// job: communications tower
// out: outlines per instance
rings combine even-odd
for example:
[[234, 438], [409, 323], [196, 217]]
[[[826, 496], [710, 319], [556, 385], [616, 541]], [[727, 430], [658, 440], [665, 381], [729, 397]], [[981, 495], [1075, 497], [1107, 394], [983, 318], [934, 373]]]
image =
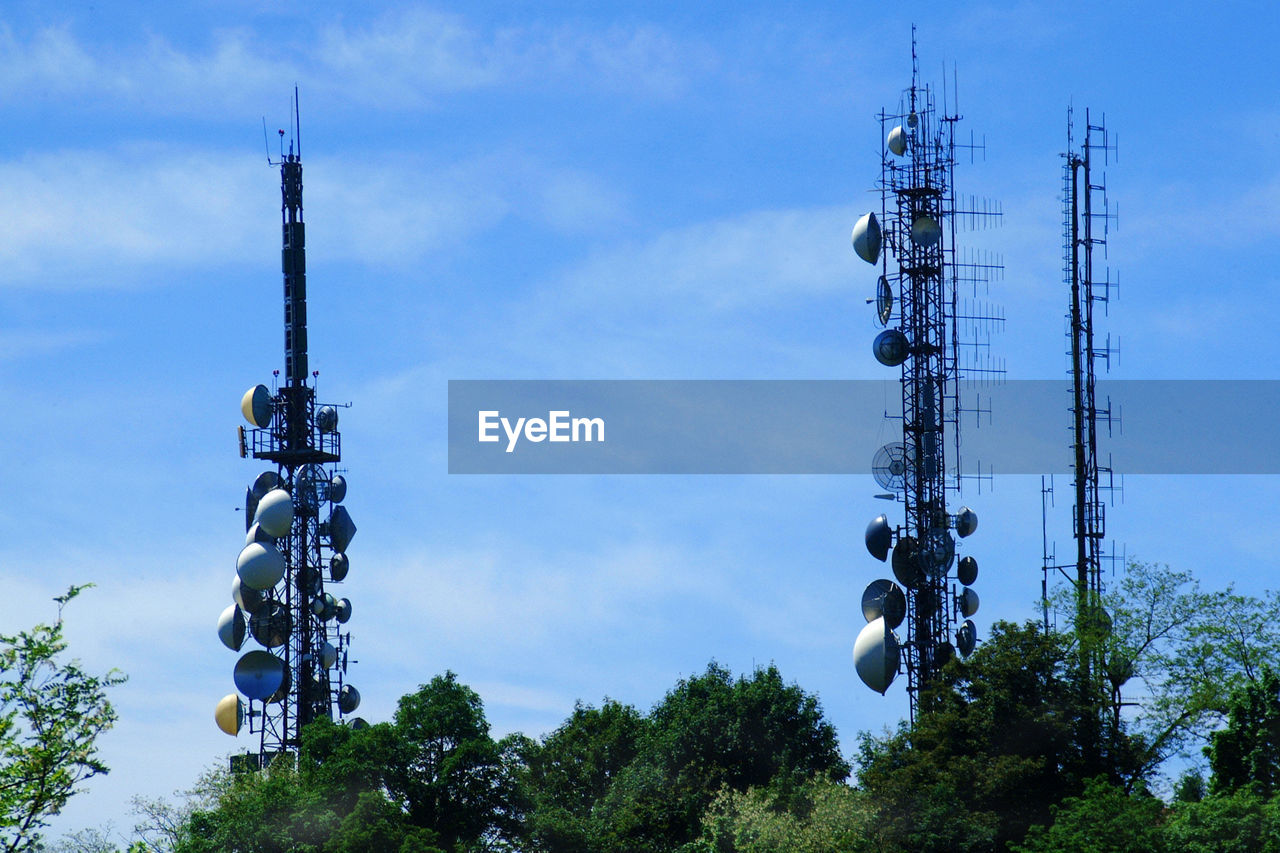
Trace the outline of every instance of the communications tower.
[[[1108, 436], [1119, 419], [1109, 397], [1099, 401], [1096, 386], [1097, 363], [1108, 370], [1119, 349], [1112, 347], [1109, 333], [1102, 342], [1097, 340], [1095, 305], [1105, 312], [1118, 290], [1118, 284], [1095, 256], [1100, 252], [1105, 259], [1109, 226], [1116, 218], [1107, 197], [1105, 171], [1116, 151], [1114, 139], [1108, 137], [1104, 119], [1095, 121], [1086, 109], [1083, 140], [1076, 147], [1073, 110], [1068, 110], [1068, 141], [1063, 170], [1063, 277], [1069, 291], [1067, 327], [1072, 422], [1073, 518], [1074, 561], [1060, 565], [1046, 546], [1043, 564], [1046, 631], [1048, 627], [1048, 575], [1051, 569], [1060, 571], [1072, 585], [1075, 609], [1073, 621], [1079, 640], [1081, 684], [1090, 691], [1099, 688], [1109, 691], [1114, 708], [1119, 708], [1119, 690], [1130, 674], [1124, 671], [1108, 671], [1102, 644], [1110, 630], [1110, 621], [1102, 605], [1104, 563], [1117, 561], [1114, 548], [1106, 548], [1106, 508], [1112, 496], [1121, 489], [1108, 456], [1106, 465], [1099, 462], [1099, 446], [1104, 428]], [[1041, 487], [1047, 496], [1052, 494], [1052, 486]]]
[[[959, 496], [961, 482], [960, 449], [961, 381], [1003, 373], [985, 360], [985, 346], [969, 338], [999, 326], [1003, 319], [961, 296], [969, 286], [974, 294], [1002, 269], [997, 258], [957, 252], [956, 233], [960, 227], [984, 227], [1001, 216], [998, 205], [958, 202], [953, 180], [958, 150], [981, 147], [956, 143], [957, 108], [920, 80], [913, 27], [911, 81], [895, 111], [881, 111], [881, 211], [864, 214], [852, 231], [853, 249], [862, 260], [881, 269], [875, 294], [876, 320], [887, 328], [874, 339], [873, 355], [882, 366], [900, 368], [902, 440], [883, 446], [873, 458], [873, 473], [888, 499], [902, 502], [902, 523], [894, 527], [887, 513], [876, 517], [866, 529], [866, 546], [875, 559], [890, 560], [896, 580], [876, 579], [865, 591], [861, 604], [868, 623], [855, 642], [854, 657], [858, 674], [870, 688], [883, 694], [904, 667], [913, 721], [923, 692], [957, 650], [966, 657], [976, 645], [978, 596], [971, 586], [977, 578], [977, 561], [970, 555], [957, 560], [957, 538], [969, 537], [977, 527], [977, 514], [966, 506], [951, 510], [948, 497]], [[894, 630], [905, 622], [905, 637], [900, 639]]]
[[282, 201], [282, 255], [285, 371], [282, 384], [277, 370], [271, 388], [261, 383], [245, 393], [240, 408], [249, 428], [239, 427], [239, 455], [268, 463], [245, 492], [245, 537], [232, 583], [232, 602], [219, 617], [218, 634], [225, 646], [239, 653], [250, 638], [260, 647], [243, 653], [233, 669], [236, 691], [217, 703], [216, 724], [231, 736], [246, 730], [258, 736], [258, 750], [232, 759], [233, 768], [260, 768], [282, 753], [296, 753], [301, 729], [313, 720], [351, 715], [360, 704], [359, 692], [346, 681], [351, 634], [345, 627], [352, 614], [351, 600], [334, 596], [349, 570], [347, 550], [356, 529], [344, 504], [348, 484], [340, 471], [341, 451], [337, 406], [316, 403], [316, 372], [309, 372], [307, 329], [307, 282], [300, 132], [295, 91], [292, 137], [286, 154], [282, 129], [280, 159], [267, 161], [280, 168]]

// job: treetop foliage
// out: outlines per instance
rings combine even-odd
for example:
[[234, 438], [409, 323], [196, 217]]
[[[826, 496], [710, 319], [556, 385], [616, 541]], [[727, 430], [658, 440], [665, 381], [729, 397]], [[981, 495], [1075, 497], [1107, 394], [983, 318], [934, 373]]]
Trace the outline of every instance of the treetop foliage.
[[16, 634], [0, 634], [0, 849], [11, 852], [27, 849], [38, 841], [38, 832], [59, 812], [83, 780], [109, 771], [98, 755], [96, 739], [113, 724], [118, 716], [105, 695], [108, 688], [124, 683], [125, 676], [114, 670], [102, 675], [89, 674], [77, 661], [62, 658], [67, 646], [63, 631], [62, 609], [90, 585], [74, 586], [57, 599], [59, 616], [53, 625], [40, 624]]

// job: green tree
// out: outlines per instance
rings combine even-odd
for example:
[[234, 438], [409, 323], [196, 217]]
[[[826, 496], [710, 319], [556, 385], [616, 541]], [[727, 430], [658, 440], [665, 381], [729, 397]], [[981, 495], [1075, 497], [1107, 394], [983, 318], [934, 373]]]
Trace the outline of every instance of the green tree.
[[124, 682], [126, 677], [114, 670], [100, 676], [87, 673], [76, 660], [63, 660], [67, 645], [63, 632], [62, 609], [87, 586], [72, 586], [65, 595], [57, 597], [59, 615], [53, 625], [38, 624], [29, 631], [0, 636], [0, 849], [11, 852], [30, 848], [51, 816], [58, 814], [83, 780], [109, 771], [97, 754], [97, 738], [114, 724], [117, 716], [106, 696], [107, 689]]
[[744, 792], [722, 790], [703, 816], [702, 837], [687, 849], [692, 853], [860, 853], [873, 851], [870, 825], [875, 816], [864, 794], [841, 782], [817, 779], [804, 783], [785, 795], [769, 788], [752, 788]]
[[526, 784], [532, 798], [527, 827], [531, 841], [538, 849], [559, 851], [563, 853], [589, 853], [594, 850], [593, 808], [607, 795], [615, 779], [636, 757], [648, 721], [633, 707], [607, 699], [599, 709], [577, 703], [570, 718], [540, 744], [530, 743], [526, 751]]
[[393, 722], [355, 729], [320, 719], [304, 729], [296, 762], [289, 757], [279, 759], [262, 772], [226, 775], [208, 807], [195, 809], [175, 834], [174, 853], [212, 853], [218, 851], [253, 853], [353, 853], [364, 850], [419, 851], [475, 851], [497, 849], [519, 837], [523, 806], [517, 776], [522, 738], [492, 741], [479, 697], [449, 672], [401, 699]]
[[[1146, 776], [1170, 757], [1206, 741], [1210, 733], [1223, 722], [1233, 689], [1260, 676], [1264, 662], [1280, 657], [1280, 595], [1273, 593], [1262, 599], [1237, 593], [1232, 589], [1207, 594], [1190, 572], [1173, 570], [1163, 565], [1134, 561], [1105, 591], [1102, 604], [1109, 615], [1109, 629], [1100, 642], [1103, 662], [1100, 684], [1108, 695], [1103, 701], [1110, 730], [1126, 727], [1136, 748], [1139, 776]], [[1066, 607], [1071, 590], [1061, 591], [1061, 604]]]
[[1196, 768], [1184, 772], [1175, 785], [1173, 793], [1175, 802], [1194, 803], [1202, 801], [1207, 793], [1207, 785], [1203, 773]]
[[879, 812], [875, 827], [878, 850], [1004, 850], [1009, 842], [1020, 842], [1031, 825], [1051, 823], [1050, 806], [1082, 792], [1085, 780], [1101, 773], [1113, 781], [1132, 781], [1135, 772], [1131, 746], [1121, 729], [1100, 749], [1088, 750], [1078, 741], [1082, 696], [1073, 677], [1077, 670], [1069, 637], [1044, 633], [1033, 621], [1020, 626], [1003, 622], [993, 625], [991, 636], [965, 661], [954, 660], [922, 700], [914, 729], [904, 726], [894, 735], [878, 738], [863, 735], [859, 745], [859, 784]]
[[1081, 795], [1066, 798], [1061, 804], [1052, 807], [1054, 821], [1048, 826], [1035, 826], [1030, 829], [1023, 844], [1009, 847], [1015, 853], [1163, 853], [1167, 848], [1164, 833], [1160, 825], [1164, 807], [1163, 803], [1143, 790], [1132, 794], [1101, 777], [1087, 781]]
[[712, 662], [703, 675], [680, 681], [651, 712], [635, 760], [619, 774], [594, 812], [598, 849], [645, 851], [670, 851], [699, 837], [703, 812], [722, 788], [739, 791], [771, 785], [784, 792], [811, 778], [844, 779], [850, 770], [840, 754], [834, 729], [824, 718], [818, 700], [793, 684], [786, 684], [775, 666], [757, 669], [751, 677], [734, 679], [728, 670]]
[[1280, 853], [1280, 796], [1267, 800], [1249, 785], [1234, 791], [1210, 796], [1199, 802], [1176, 804], [1164, 827], [1167, 849], [1181, 853]]
[[1212, 772], [1210, 787], [1211, 793], [1229, 793], [1250, 785], [1264, 799], [1280, 792], [1280, 675], [1265, 666], [1257, 680], [1246, 683], [1234, 695], [1229, 709], [1227, 728], [1212, 734], [1210, 744], [1205, 750]]
[[455, 673], [449, 672], [401, 699], [396, 712], [390, 764], [384, 778], [390, 798], [404, 807], [414, 826], [430, 828], [439, 833], [444, 845], [475, 847], [488, 842], [508, 842], [520, 837], [524, 805], [517, 772], [523, 740], [515, 736], [496, 743], [490, 736], [480, 697], [470, 688], [457, 682]]
[[218, 794], [214, 808], [196, 810], [190, 817], [174, 850], [181, 853], [319, 853], [341, 822], [341, 817], [326, 798], [324, 793], [304, 784], [295, 763], [287, 755], [276, 759], [270, 766], [258, 772], [227, 774], [225, 788]]

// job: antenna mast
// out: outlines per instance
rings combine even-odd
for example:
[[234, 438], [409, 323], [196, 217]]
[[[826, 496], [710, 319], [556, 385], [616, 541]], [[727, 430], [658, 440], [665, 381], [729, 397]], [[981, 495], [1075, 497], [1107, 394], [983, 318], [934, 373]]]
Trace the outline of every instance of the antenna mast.
[[[894, 112], [881, 111], [881, 220], [872, 212], [860, 218], [853, 231], [853, 247], [861, 259], [883, 269], [877, 283], [877, 320], [887, 328], [873, 342], [873, 355], [882, 365], [901, 368], [902, 441], [881, 447], [873, 461], [873, 473], [889, 499], [903, 501], [904, 524], [891, 528], [887, 514], [875, 518], [865, 531], [868, 550], [879, 560], [891, 559], [896, 583], [886, 579], [874, 581], [863, 595], [863, 612], [869, 623], [854, 643], [855, 664], [862, 681], [878, 692], [885, 692], [905, 662], [912, 720], [919, 709], [922, 692], [958, 650], [966, 657], [976, 645], [978, 596], [970, 586], [977, 578], [977, 562], [971, 556], [956, 561], [956, 539], [970, 536], [977, 527], [977, 513], [965, 506], [951, 513], [947, 496], [960, 494], [959, 423], [963, 409], [960, 382], [1002, 375], [985, 357], [986, 343], [970, 339], [1002, 325], [1003, 318], [960, 299], [963, 285], [971, 285], [973, 296], [1002, 270], [999, 259], [957, 252], [957, 229], [985, 227], [1001, 218], [998, 204], [957, 201], [952, 175], [958, 150], [981, 151], [983, 146], [957, 144], [954, 126], [962, 119], [953, 105], [935, 103], [933, 89], [920, 83], [914, 26], [912, 30], [912, 82]], [[905, 620], [906, 639], [900, 641], [893, 630]]]
[[307, 299], [300, 135], [295, 88], [292, 135], [287, 154], [275, 162], [281, 173], [285, 383], [273, 390], [261, 384], [246, 392], [240, 408], [251, 429], [240, 428], [240, 454], [272, 463], [245, 492], [246, 543], [238, 559], [232, 594], [234, 603], [223, 612], [218, 631], [225, 645], [238, 652], [249, 636], [264, 648], [243, 653], [233, 672], [237, 691], [221, 700], [215, 717], [220, 728], [235, 736], [244, 726], [261, 737], [258, 752], [233, 757], [232, 769], [259, 769], [281, 753], [296, 753], [301, 729], [316, 719], [352, 714], [360, 703], [359, 691], [345, 681], [351, 635], [344, 627], [351, 614], [350, 600], [336, 598], [331, 590], [345, 578], [350, 564], [345, 552], [356, 529], [344, 505], [347, 482], [336, 466], [342, 460], [337, 406], [316, 404], [315, 373], [308, 373]]
[[[1071, 292], [1067, 320], [1070, 359], [1074, 506], [1073, 517], [1075, 564], [1063, 568], [1073, 586], [1075, 595], [1074, 624], [1079, 641], [1081, 685], [1092, 697], [1106, 675], [1103, 642], [1110, 630], [1110, 620], [1102, 606], [1103, 582], [1102, 563], [1116, 561], [1115, 553], [1105, 548], [1107, 499], [1118, 490], [1109, 457], [1106, 465], [1099, 464], [1099, 439], [1102, 426], [1109, 436], [1119, 414], [1113, 415], [1110, 397], [1100, 403], [1096, 391], [1096, 364], [1101, 362], [1106, 371], [1119, 351], [1111, 346], [1109, 334], [1101, 346], [1096, 339], [1095, 306], [1100, 304], [1105, 312], [1117, 287], [1106, 270], [1099, 277], [1094, 256], [1099, 249], [1105, 259], [1109, 225], [1116, 218], [1108, 202], [1104, 170], [1117, 148], [1108, 138], [1104, 120], [1095, 124], [1086, 108], [1084, 137], [1077, 149], [1074, 145], [1074, 114], [1068, 109], [1068, 149], [1064, 156], [1064, 280]], [[1124, 678], [1111, 685], [1114, 708], [1119, 709], [1118, 692]], [[1084, 738], [1085, 743], [1098, 743], [1096, 738]]]

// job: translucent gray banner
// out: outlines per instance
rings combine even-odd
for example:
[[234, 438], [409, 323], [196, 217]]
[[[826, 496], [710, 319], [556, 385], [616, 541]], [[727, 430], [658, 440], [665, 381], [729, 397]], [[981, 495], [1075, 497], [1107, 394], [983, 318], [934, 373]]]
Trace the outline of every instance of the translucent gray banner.
[[[901, 388], [898, 380], [453, 380], [449, 382], [448, 471], [457, 474], [867, 474], [878, 447], [900, 439]], [[1274, 438], [1280, 418], [1280, 380], [1131, 380], [1098, 382], [1096, 404], [1105, 413], [1099, 424], [1099, 464], [1124, 474], [1280, 474], [1280, 451]], [[1066, 380], [1011, 380], [999, 385], [961, 386], [961, 444], [958, 462], [963, 473], [1025, 474], [1068, 473], [1072, 462], [1072, 390]], [[957, 464], [954, 447], [947, 447], [949, 469]]]

